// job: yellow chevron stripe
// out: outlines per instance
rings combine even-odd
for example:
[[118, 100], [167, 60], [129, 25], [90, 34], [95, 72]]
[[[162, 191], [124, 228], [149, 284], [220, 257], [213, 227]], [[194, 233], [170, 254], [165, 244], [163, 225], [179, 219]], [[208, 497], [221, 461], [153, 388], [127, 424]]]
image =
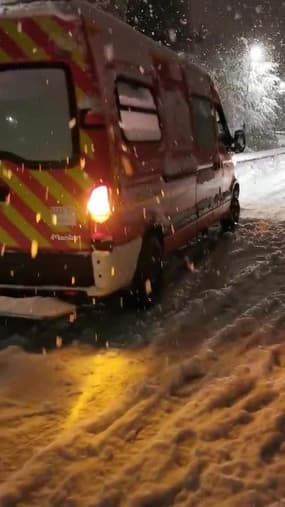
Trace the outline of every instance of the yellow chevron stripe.
[[11, 58], [1, 47], [0, 50], [0, 62], [3, 63], [7, 63], [11, 62]]
[[76, 184], [82, 188], [82, 190], [87, 192], [94, 184], [94, 182], [92, 178], [86, 173], [81, 169], [72, 169], [68, 171], [68, 175], [73, 179]]
[[[13, 247], [18, 246], [17, 242], [1, 227], [0, 228], [0, 242], [1, 246], [4, 245], [6, 245], [10, 247], [13, 246]], [[0, 254], [1, 256], [1, 251]]]
[[[29, 209], [30, 208], [35, 214], [35, 222], [36, 220], [36, 216], [39, 212], [42, 220], [49, 226], [53, 225], [52, 224], [52, 220], [50, 208], [45, 206], [42, 200], [37, 197], [17, 176], [13, 171], [11, 178], [8, 179], [8, 184], [11, 189], [17, 194], [21, 201], [23, 201]], [[56, 226], [56, 232], [66, 232], [70, 230], [65, 227]], [[5, 177], [5, 168], [2, 168], [2, 176]]]
[[80, 143], [81, 153], [83, 156], [87, 156], [88, 158], [93, 160], [95, 157], [93, 142], [92, 138], [83, 130], [81, 128], [80, 133]]
[[79, 219], [83, 225], [86, 221], [86, 215], [83, 208], [82, 203], [78, 202], [78, 196], [72, 196], [51, 174], [46, 171], [32, 171], [32, 177], [36, 179], [44, 188], [48, 188], [49, 193], [58, 201], [59, 205], [71, 206], [77, 209]]
[[[50, 56], [42, 47], [37, 45], [27, 34], [25, 31], [18, 31], [16, 23], [10, 20], [5, 20], [1, 25], [14, 42], [24, 51], [27, 57], [31, 58], [36, 61], [42, 59], [46, 61], [50, 60]], [[76, 91], [76, 96], [79, 103], [85, 101], [87, 96], [81, 88], [76, 85], [75, 87]], [[11, 57], [7, 54], [0, 47], [0, 62], [2, 63], [11, 62]], [[41, 22], [37, 21], [39, 25], [42, 23], [43, 25], [50, 21], [46, 18]], [[75, 57], [75, 53], [73, 51], [72, 55], [73, 59], [79, 64], [79, 63]], [[58, 29], [61, 30], [61, 28], [57, 25]], [[66, 35], [63, 30], [62, 34]], [[65, 36], [65, 40], [69, 38]], [[84, 69], [84, 62], [83, 64], [83, 71]], [[50, 34], [47, 35], [50, 37]]]
[[[78, 202], [78, 196], [72, 196], [51, 174], [46, 171], [32, 171], [32, 177], [36, 179], [40, 185], [44, 187], [45, 189], [48, 188], [48, 192], [56, 199], [59, 205], [71, 206], [75, 208], [78, 219], [82, 226], [88, 223], [88, 216], [85, 207], [84, 202]], [[82, 240], [81, 245], [81, 249], [89, 248], [90, 245]], [[78, 249], [78, 244], [74, 242], [68, 242], [68, 246]], [[72, 234], [72, 229], [69, 229], [70, 234]]]
[[14, 209], [12, 205], [7, 205], [2, 207], [2, 212], [7, 218], [9, 220], [20, 230], [22, 234], [26, 236], [29, 241], [34, 240], [38, 242], [39, 246], [44, 247], [49, 247], [51, 246], [49, 242], [30, 224], [26, 221], [24, 217], [15, 209]]
[[40, 17], [37, 19], [37, 23], [46, 34], [53, 39], [60, 48], [68, 50], [72, 52], [72, 58], [83, 71], [85, 71], [85, 66], [84, 55], [79, 44], [70, 37], [68, 33], [53, 19], [47, 17], [41, 18]]
[[10, 20], [5, 20], [1, 24], [7, 33], [10, 37], [21, 49], [28, 56], [34, 60], [45, 59], [49, 59], [48, 55], [43, 49], [36, 45], [36, 43], [27, 35], [25, 31], [19, 31], [17, 27], [17, 22]]
[[80, 104], [84, 104], [87, 100], [87, 98], [88, 96], [84, 93], [82, 89], [77, 86], [75, 86], [75, 88], [77, 103], [77, 104], [79, 108]]

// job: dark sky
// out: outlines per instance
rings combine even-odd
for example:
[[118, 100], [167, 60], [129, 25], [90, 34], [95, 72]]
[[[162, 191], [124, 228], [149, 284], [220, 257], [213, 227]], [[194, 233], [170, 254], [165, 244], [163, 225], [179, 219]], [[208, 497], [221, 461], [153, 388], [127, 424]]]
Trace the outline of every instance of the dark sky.
[[177, 50], [186, 50], [187, 46], [190, 42], [191, 38], [191, 2], [188, 0], [129, 0], [127, 14], [127, 18], [130, 24], [140, 30], [148, 36], [166, 44]]
[[193, 23], [196, 27], [203, 23], [209, 32], [208, 41], [204, 43], [206, 47], [213, 47], [219, 42], [225, 43], [225, 45], [234, 45], [237, 36], [245, 36], [250, 40], [255, 38], [261, 41], [266, 45], [275, 47], [275, 56], [283, 61], [282, 66], [285, 72], [285, 0], [191, 0], [191, 6]]

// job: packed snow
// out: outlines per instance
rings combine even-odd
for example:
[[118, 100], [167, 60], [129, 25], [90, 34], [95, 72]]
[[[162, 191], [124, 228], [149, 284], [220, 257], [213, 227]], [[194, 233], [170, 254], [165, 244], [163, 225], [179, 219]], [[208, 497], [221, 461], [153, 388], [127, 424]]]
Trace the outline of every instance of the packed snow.
[[23, 297], [16, 298], [7, 296], [0, 296], [0, 315], [35, 319], [52, 318], [60, 317], [64, 315], [71, 315], [75, 313], [76, 309], [75, 305], [70, 304], [53, 297], [42, 297], [36, 296], [23, 298]]
[[285, 220], [285, 155], [281, 153], [285, 151], [285, 147], [274, 151], [268, 152], [271, 156], [260, 159], [254, 160], [254, 153], [251, 157], [246, 154], [237, 157], [237, 160], [250, 159], [238, 165], [237, 173], [242, 186], [241, 203], [244, 209], [244, 215], [249, 217], [279, 220]]
[[[285, 347], [284, 343], [285, 299], [284, 265], [285, 257], [285, 155], [278, 154], [263, 160], [244, 162], [236, 166], [241, 185], [242, 221], [236, 232], [221, 236], [217, 228], [177, 256], [168, 266], [166, 276], [167, 282], [160, 305], [144, 314], [114, 311], [111, 320], [108, 312], [81, 315], [72, 325], [75, 330], [70, 344], [49, 350], [42, 344], [42, 354], [27, 353], [7, 337], [0, 355], [0, 450], [0, 507], [7, 507], [100, 507], [115, 506], [138, 507], [175, 506], [270, 507], [281, 505], [285, 495], [284, 471], [285, 463]], [[59, 337], [55, 322], [46, 327], [44, 336]], [[104, 336], [102, 348], [95, 343], [100, 335]], [[28, 333], [28, 327], [17, 330], [19, 336]], [[61, 320], [61, 335], [64, 336], [64, 326]], [[36, 336], [37, 328], [30, 330]], [[37, 335], [40, 344], [43, 335]]]

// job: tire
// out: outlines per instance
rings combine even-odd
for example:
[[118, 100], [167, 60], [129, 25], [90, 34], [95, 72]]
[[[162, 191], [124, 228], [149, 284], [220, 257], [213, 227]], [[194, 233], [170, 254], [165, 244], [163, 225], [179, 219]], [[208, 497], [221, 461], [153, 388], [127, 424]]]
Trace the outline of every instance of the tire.
[[231, 204], [230, 211], [228, 216], [221, 220], [221, 224], [223, 232], [232, 231], [234, 230], [240, 219], [240, 205], [238, 195], [234, 195], [232, 199]]
[[145, 237], [139, 257], [137, 267], [130, 294], [132, 300], [138, 308], [142, 308], [145, 309], [152, 305], [157, 299], [161, 291], [163, 268], [163, 247], [161, 242], [156, 234], [150, 234]]

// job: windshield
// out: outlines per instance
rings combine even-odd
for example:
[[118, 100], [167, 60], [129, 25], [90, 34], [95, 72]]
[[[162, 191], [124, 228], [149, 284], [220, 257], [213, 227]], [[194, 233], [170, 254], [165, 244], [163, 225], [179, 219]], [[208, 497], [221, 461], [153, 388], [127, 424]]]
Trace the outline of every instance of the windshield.
[[65, 164], [73, 158], [74, 152], [74, 123], [71, 112], [72, 106], [69, 92], [67, 71], [62, 67], [32, 67], [3, 68], [0, 72], [0, 123], [1, 127], [0, 146], [0, 153], [3, 158], [39, 165], [52, 164]]

